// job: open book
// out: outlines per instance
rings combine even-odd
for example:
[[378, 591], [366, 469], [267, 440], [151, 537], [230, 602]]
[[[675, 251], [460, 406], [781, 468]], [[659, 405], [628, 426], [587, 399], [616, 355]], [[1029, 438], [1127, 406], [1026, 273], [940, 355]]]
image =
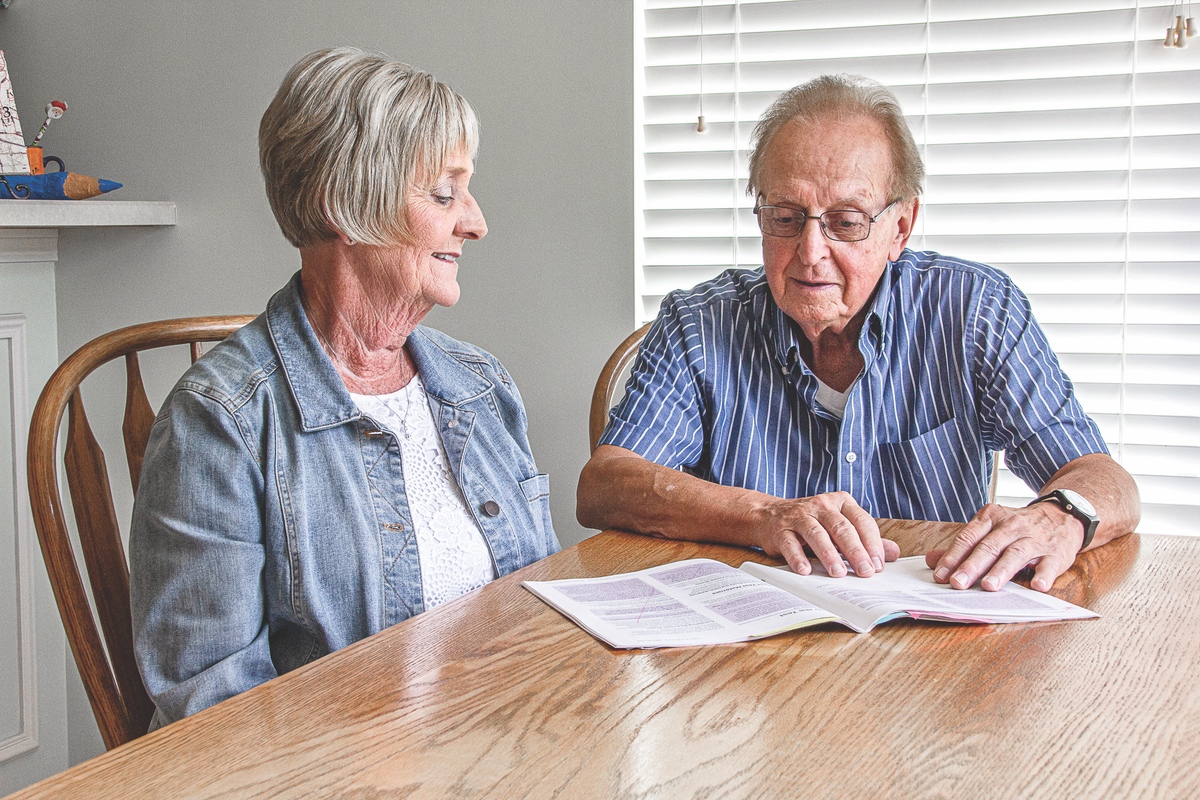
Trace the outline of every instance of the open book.
[[615, 648], [644, 648], [731, 643], [759, 638], [826, 622], [837, 622], [863, 634], [876, 625], [900, 617], [967, 623], [1005, 623], [1093, 618], [1099, 615], [1070, 603], [1008, 582], [1000, 591], [957, 590], [935, 583], [922, 555], [887, 563], [884, 571], [869, 578], [829, 578], [815, 560], [813, 574], [803, 577], [786, 569], [746, 562], [738, 569], [711, 559], [692, 559], [607, 577], [523, 583], [528, 589], [596, 637]]

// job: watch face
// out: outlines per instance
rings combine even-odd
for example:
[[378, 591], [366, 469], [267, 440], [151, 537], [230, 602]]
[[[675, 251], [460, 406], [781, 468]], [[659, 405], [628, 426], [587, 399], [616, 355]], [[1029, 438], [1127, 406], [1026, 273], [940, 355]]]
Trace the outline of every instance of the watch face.
[[1076, 492], [1070, 489], [1059, 489], [1061, 495], [1080, 510], [1090, 516], [1095, 516], [1095, 509], [1085, 498]]

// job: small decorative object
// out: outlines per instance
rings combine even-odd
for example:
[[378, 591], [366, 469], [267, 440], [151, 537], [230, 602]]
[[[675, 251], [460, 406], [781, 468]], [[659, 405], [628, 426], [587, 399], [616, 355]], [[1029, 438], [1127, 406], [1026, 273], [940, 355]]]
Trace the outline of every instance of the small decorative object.
[[1174, 15], [1174, 23], [1168, 27], [1163, 46], [1168, 47], [1183, 48], [1187, 47], [1187, 39], [1196, 35], [1196, 27], [1194, 19], [1191, 15], [1191, 1], [1187, 2], [1187, 17], [1184, 16], [1184, 4], [1181, 0], [1172, 4], [1171, 10]]
[[[0, 50], [0, 199], [15, 199], [82, 200], [121, 188], [121, 183], [66, 171], [62, 160], [54, 156], [44, 156], [40, 143], [52, 121], [62, 117], [68, 105], [59, 100], [51, 101], [46, 107], [46, 117], [31, 146], [26, 147], [17, 111], [11, 82], [3, 52]], [[54, 162], [58, 168], [58, 172], [44, 173], [45, 162]]]
[[46, 131], [53, 120], [61, 118], [67, 109], [67, 105], [64, 102], [55, 100], [50, 102], [46, 107], [46, 118], [34, 140], [31, 147], [38, 147]]
[[25, 144], [15, 102], [15, 98], [3, 53], [0, 50], [0, 173], [9, 174], [29, 174], [29, 166]]
[[60, 170], [56, 172], [34, 175], [8, 175], [0, 176], [0, 200], [9, 199], [82, 200], [121, 188], [121, 183]]

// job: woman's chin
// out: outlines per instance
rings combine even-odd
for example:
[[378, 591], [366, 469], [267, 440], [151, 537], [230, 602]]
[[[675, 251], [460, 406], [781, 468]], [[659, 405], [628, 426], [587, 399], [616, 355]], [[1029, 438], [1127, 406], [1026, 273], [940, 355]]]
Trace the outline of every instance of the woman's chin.
[[450, 286], [444, 287], [433, 300], [435, 304], [444, 307], [451, 307], [455, 305], [460, 298], [461, 293], [460, 288], [456, 282]]

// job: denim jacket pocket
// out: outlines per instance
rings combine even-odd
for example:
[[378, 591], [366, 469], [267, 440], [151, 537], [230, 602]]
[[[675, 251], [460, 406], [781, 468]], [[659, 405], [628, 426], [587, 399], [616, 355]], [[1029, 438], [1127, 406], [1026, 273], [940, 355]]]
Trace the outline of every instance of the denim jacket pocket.
[[[530, 512], [542, 541], [547, 541], [546, 521], [549, 517], [549, 476], [545, 473], [538, 473], [531, 477], [517, 482], [525, 498], [530, 505]], [[552, 552], [557, 548], [553, 548], [548, 552]]]
[[549, 496], [549, 476], [545, 473], [539, 473], [527, 479], [520, 481], [519, 485], [527, 501], [532, 503], [538, 500]]

